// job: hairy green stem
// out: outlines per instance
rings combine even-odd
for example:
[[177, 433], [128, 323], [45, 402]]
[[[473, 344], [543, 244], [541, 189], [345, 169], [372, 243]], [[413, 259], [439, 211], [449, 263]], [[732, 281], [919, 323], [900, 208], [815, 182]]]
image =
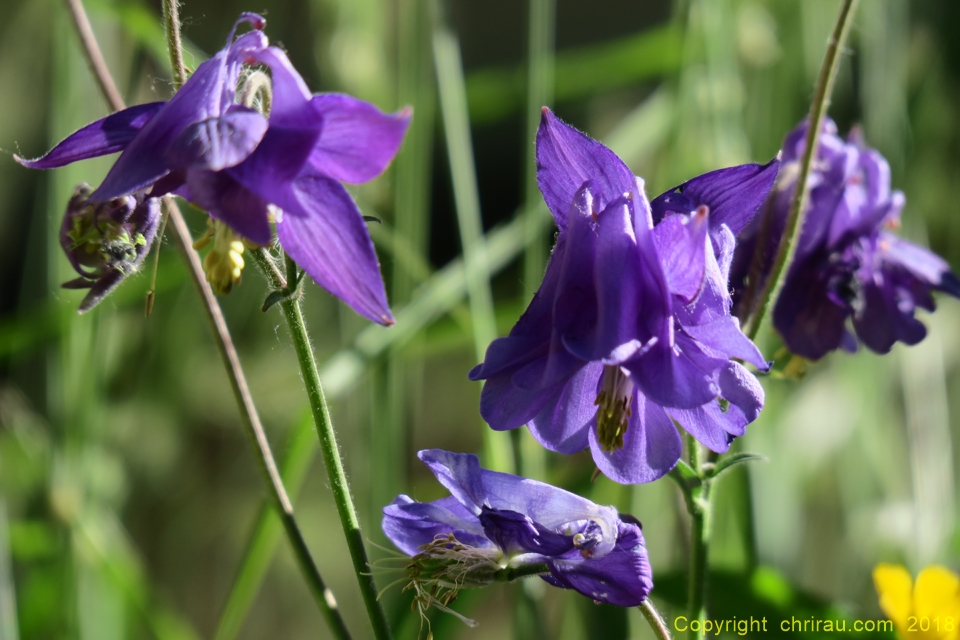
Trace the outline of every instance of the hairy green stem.
[[[712, 479], [705, 476], [698, 443], [692, 436], [686, 433], [690, 467], [696, 475], [693, 482], [686, 480], [681, 486], [691, 518], [691, 536], [688, 593], [688, 618], [691, 622], [689, 636], [693, 640], [703, 639], [703, 623], [706, 617], [706, 597], [708, 552], [710, 535], [710, 484]], [[699, 621], [698, 631], [694, 631], [692, 621]]]
[[671, 640], [671, 635], [662, 617], [650, 598], [648, 597], [638, 608], [644, 616], [653, 632], [659, 640]]
[[[364, 602], [377, 640], [387, 640], [392, 637], [387, 619], [378, 599], [378, 592], [371, 571], [356, 511], [350, 491], [338, 445], [303, 316], [299, 296], [292, 295], [287, 297], [280, 303], [293, 343], [311, 408], [330, 485]], [[287, 267], [286, 282], [280, 280], [276, 271], [265, 264], [271, 260], [264, 252], [254, 251], [252, 255], [256, 264], [274, 289], [280, 290], [297, 282], [296, 264], [286, 256]]]
[[550, 572], [549, 566], [545, 563], [532, 564], [515, 567], [509, 567], [498, 570], [494, 575], [494, 580], [498, 582], [509, 582], [528, 577], [546, 574]]
[[174, 87], [178, 90], [186, 81], [186, 73], [182, 53], [182, 45], [180, 31], [179, 6], [179, 0], [162, 0], [165, 33], [167, 40], [167, 47], [172, 70]]
[[[858, 0], [844, 0], [836, 23], [830, 38], [818, 79], [808, 118], [808, 127], [805, 140], [805, 148], [800, 163], [798, 176], [783, 236], [781, 240], [770, 272], [759, 299], [759, 305], [751, 320], [747, 334], [752, 340], [756, 337], [769, 306], [779, 293], [796, 252], [799, 234], [802, 229], [809, 197], [809, 177], [819, 143], [821, 126], [829, 105], [839, 66], [842, 50], [847, 39]], [[762, 245], [759, 241], [757, 250], [762, 250]]]
[[[175, 236], [191, 277], [199, 293], [212, 328], [242, 416], [246, 432], [296, 557], [321, 611], [335, 637], [341, 640], [349, 640], [350, 636], [331, 591], [327, 589], [306, 545], [295, 519], [292, 505], [282, 483], [227, 326], [221, 310], [205, 278], [199, 258], [192, 248], [192, 236], [172, 196], [164, 196], [163, 202], [174, 228]], [[68, 5], [92, 71], [96, 76], [100, 87], [113, 110], [122, 110], [125, 105], [105, 64], [82, 3], [78, 0], [70, 0]], [[179, 48], [179, 23], [175, 21], [167, 24], [170, 44], [176, 42], [177, 52], [171, 52], [177, 89], [181, 86], [184, 76]], [[169, 10], [166, 1], [164, 15], [176, 18], [176, 9]]]
[[351, 637], [342, 618], [333, 593], [326, 587], [306, 544], [295, 518], [293, 507], [285, 489], [255, 406], [222, 312], [209, 284], [205, 279], [199, 257], [193, 249], [190, 232], [172, 197], [164, 196], [164, 203], [168, 210], [177, 241], [193, 281], [199, 292], [206, 314], [211, 325], [241, 413], [246, 433], [253, 448], [258, 465], [270, 491], [270, 495], [292, 547], [297, 562], [320, 610], [335, 637], [342, 640], [347, 640]]

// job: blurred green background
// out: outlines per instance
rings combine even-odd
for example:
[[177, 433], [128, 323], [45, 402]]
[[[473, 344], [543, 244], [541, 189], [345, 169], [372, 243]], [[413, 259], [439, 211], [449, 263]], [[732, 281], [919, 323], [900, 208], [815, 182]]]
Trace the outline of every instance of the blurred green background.
[[[592, 0], [447, 0], [259, 0], [259, 4], [188, 0], [181, 6], [190, 67], [219, 49], [239, 11], [265, 12], [271, 41], [282, 45], [314, 91], [347, 91], [390, 110], [413, 104], [414, 123], [397, 161], [385, 176], [354, 191], [365, 213], [384, 218], [372, 228], [398, 324], [389, 330], [370, 325], [313, 284], [307, 287], [306, 312], [367, 539], [384, 546], [378, 510], [401, 491], [426, 501], [444, 493], [414, 457], [421, 447], [482, 452], [485, 428], [476, 411], [480, 388], [465, 377], [492, 338], [509, 330], [539, 282], [554, 230], [532, 181], [533, 130], [541, 103], [616, 150], [655, 194], [700, 172], [747, 161], [767, 161], [806, 112], [838, 0]], [[157, 638], [165, 640], [328, 637], [276, 523], [262, 522], [265, 493], [196, 295], [173, 246], [162, 245], [154, 316], [142, 314], [151, 269], [132, 279], [91, 314], [75, 315], [81, 294], [58, 288], [72, 274], [56, 240], [63, 206], [77, 182], [99, 183], [112, 159], [94, 160], [45, 174], [18, 167], [9, 154], [39, 155], [71, 131], [106, 113], [62, 4], [54, 0], [6, 0], [0, 4], [0, 407], [0, 640]], [[879, 560], [905, 563], [914, 573], [931, 561], [958, 567], [956, 454], [960, 426], [960, 303], [944, 299], [922, 344], [884, 356], [834, 354], [797, 380], [766, 379], [767, 407], [741, 445], [768, 460], [728, 475], [718, 484], [712, 565], [712, 616], [881, 618], [869, 572]], [[960, 178], [960, 5], [946, 0], [871, 0], [861, 3], [831, 110], [843, 133], [856, 122], [891, 163], [893, 184], [907, 195], [903, 232], [960, 266], [960, 222], [953, 188]], [[221, 299], [274, 450], [284, 464], [307, 540], [357, 639], [370, 634], [316, 447], [295, 357], [278, 311], [259, 313], [266, 285], [251, 268], [240, 287]], [[650, 638], [639, 613], [600, 605], [534, 581], [464, 594], [454, 607], [481, 623], [470, 629], [448, 615], [432, 615], [437, 638]], [[682, 612], [688, 517], [670, 480], [633, 488], [591, 478], [591, 457], [545, 455], [524, 431], [509, 441], [522, 455], [522, 470], [641, 518], [656, 576], [653, 597], [668, 614]], [[164, 99], [171, 91], [157, 1], [89, 0], [88, 9], [110, 67], [129, 104]], [[420, 622], [396, 586], [383, 596], [400, 638], [416, 638]], [[205, 227], [202, 212], [186, 212], [196, 235]], [[768, 357], [778, 348], [770, 335], [762, 339]]]

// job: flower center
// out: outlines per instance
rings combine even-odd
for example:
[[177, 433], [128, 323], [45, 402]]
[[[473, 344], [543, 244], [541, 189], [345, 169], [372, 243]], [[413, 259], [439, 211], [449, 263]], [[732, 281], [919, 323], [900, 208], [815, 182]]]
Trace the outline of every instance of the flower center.
[[612, 452], [622, 449], [624, 445], [624, 436], [628, 427], [628, 421], [631, 415], [631, 405], [634, 385], [621, 366], [604, 366], [601, 390], [597, 396], [595, 403], [598, 407], [597, 414], [597, 430], [599, 442], [604, 451]]
[[[119, 198], [109, 202], [84, 204], [73, 210], [68, 210], [69, 223], [65, 233], [64, 249], [76, 257], [79, 264], [94, 270], [97, 275], [102, 275], [114, 268], [124, 274], [133, 270], [133, 264], [137, 256], [137, 248], [146, 244], [146, 238], [127, 220], [135, 207], [133, 198]], [[75, 199], [84, 197], [84, 193], [78, 188]]]
[[204, 258], [203, 265], [207, 280], [216, 294], [223, 295], [230, 293], [232, 287], [240, 283], [245, 262], [242, 256], [244, 249], [244, 241], [242, 237], [232, 230], [229, 226], [218, 220], [208, 220], [208, 231], [194, 243], [194, 248], [199, 250], [213, 242], [213, 247]]

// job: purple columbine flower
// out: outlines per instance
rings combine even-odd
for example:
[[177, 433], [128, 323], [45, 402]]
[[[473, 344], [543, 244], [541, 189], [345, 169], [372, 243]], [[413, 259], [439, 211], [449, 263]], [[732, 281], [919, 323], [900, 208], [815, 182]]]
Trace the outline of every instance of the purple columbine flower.
[[[859, 130], [854, 128], [846, 142], [839, 137], [833, 120], [824, 120], [818, 153], [810, 177], [810, 200], [793, 262], [773, 310], [773, 323], [791, 352], [813, 361], [838, 348], [855, 351], [858, 344], [848, 325], [868, 348], [886, 354], [897, 340], [912, 345], [924, 339], [927, 330], [914, 316], [917, 306], [932, 311], [935, 307], [931, 292], [937, 289], [960, 298], [960, 282], [945, 261], [927, 249], [903, 240], [889, 231], [899, 227], [899, 216], [906, 199], [901, 191], [891, 191], [889, 163], [875, 150], [867, 147]], [[758, 293], [783, 232], [796, 184], [799, 162], [804, 150], [807, 126], [804, 122], [787, 135], [784, 143], [782, 176], [768, 201], [771, 219], [759, 271], [762, 278], [751, 288]], [[743, 232], [731, 279], [739, 298], [744, 298], [761, 224], [759, 215]], [[738, 299], [738, 307], [748, 302]]]
[[633, 517], [619, 515], [613, 507], [603, 507], [559, 488], [518, 476], [481, 469], [476, 456], [436, 450], [421, 450], [418, 455], [452, 496], [428, 503], [417, 502], [402, 494], [384, 509], [383, 532], [400, 550], [414, 558], [413, 567], [433, 570], [422, 579], [439, 579], [439, 587], [464, 586], [480, 587], [493, 583], [499, 570], [520, 568], [545, 563], [550, 572], [541, 577], [554, 586], [573, 589], [597, 601], [622, 606], [641, 605], [654, 585], [640, 525]]
[[[132, 107], [91, 124], [68, 137], [42, 158], [30, 161], [17, 158], [24, 166], [46, 170], [80, 160], [123, 151], [105, 179], [91, 196], [92, 202], [104, 202], [133, 194], [147, 194], [154, 197], [173, 192], [195, 203], [247, 240], [262, 246], [271, 243], [270, 219], [276, 218], [279, 239], [286, 252], [319, 284], [352, 306], [358, 313], [380, 324], [393, 324], [373, 245], [360, 211], [341, 183], [362, 184], [383, 172], [398, 150], [409, 122], [409, 109], [389, 116], [368, 103], [341, 94], [312, 95], [282, 50], [268, 45], [262, 16], [244, 13], [230, 34], [225, 48], [200, 66], [171, 100]], [[269, 120], [249, 106], [235, 102], [244, 65], [267, 65], [272, 76], [272, 96]], [[237, 26], [246, 21], [255, 29], [234, 39]], [[271, 216], [271, 208], [282, 210], [282, 216]]]
[[481, 413], [494, 430], [507, 430], [525, 425], [547, 449], [568, 454], [589, 447], [600, 471], [619, 483], [649, 482], [663, 476], [678, 462], [682, 448], [675, 422], [713, 451], [724, 452], [757, 416], [763, 404], [763, 391], [756, 379], [734, 357], [766, 369], [766, 362], [732, 315], [727, 279], [735, 236], [756, 212], [774, 183], [778, 163], [740, 166], [702, 175], [648, 203], [641, 183], [613, 152], [558, 119], [546, 108], [537, 137], [538, 183], [560, 232], [539, 291], [510, 334], [491, 343], [484, 362], [469, 373], [472, 380], [486, 380], [481, 397]]
[[63, 284], [64, 289], [89, 289], [79, 308], [79, 313], [85, 313], [95, 306], [127, 277], [137, 270], [148, 253], [157, 232], [160, 218], [159, 200], [152, 198], [126, 196], [103, 202], [90, 202], [91, 187], [82, 183], [76, 189], [68, 204], [60, 230], [60, 243], [69, 261], [80, 277]]

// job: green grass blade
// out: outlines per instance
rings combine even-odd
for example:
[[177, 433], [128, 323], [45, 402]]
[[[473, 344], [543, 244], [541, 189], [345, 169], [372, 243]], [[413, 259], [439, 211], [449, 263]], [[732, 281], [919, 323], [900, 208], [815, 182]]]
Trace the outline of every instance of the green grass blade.
[[[475, 353], [478, 360], [482, 360], [487, 347], [497, 336], [497, 332], [488, 270], [483, 269], [485, 247], [479, 198], [470, 132], [466, 90], [458, 40], [452, 33], [439, 26], [433, 34], [433, 45], [442, 117], [453, 184], [454, 196], [474, 330]], [[485, 462], [491, 469], [509, 472], [514, 466], [509, 435], [484, 429]]]

